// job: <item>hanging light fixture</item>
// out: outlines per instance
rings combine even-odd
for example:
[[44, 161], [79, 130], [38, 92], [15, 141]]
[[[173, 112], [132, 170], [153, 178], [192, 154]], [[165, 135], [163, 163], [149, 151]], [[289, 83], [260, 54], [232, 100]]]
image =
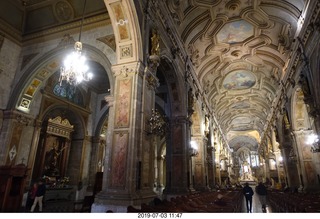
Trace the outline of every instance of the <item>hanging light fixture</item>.
[[166, 117], [161, 114], [157, 109], [152, 109], [152, 113], [150, 119], [149, 117], [148, 123], [150, 127], [150, 133], [148, 134], [154, 134], [159, 136], [163, 136], [166, 132], [167, 125], [166, 118]]
[[83, 81], [87, 81], [91, 80], [93, 76], [91, 72], [89, 72], [89, 68], [87, 64], [86, 63], [86, 57], [82, 55], [82, 44], [80, 40], [81, 38], [81, 34], [83, 25], [85, 9], [86, 5], [86, 0], [85, 0], [83, 10], [81, 23], [79, 36], [79, 40], [75, 43], [74, 48], [75, 50], [64, 59], [63, 65], [60, 69], [60, 76], [59, 81], [61, 86], [64, 80], [66, 82], [72, 85], [77, 85]]

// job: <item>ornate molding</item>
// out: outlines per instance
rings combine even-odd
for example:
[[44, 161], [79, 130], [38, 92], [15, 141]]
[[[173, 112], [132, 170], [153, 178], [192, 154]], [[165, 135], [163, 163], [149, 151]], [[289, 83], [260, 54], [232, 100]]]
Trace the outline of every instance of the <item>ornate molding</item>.
[[4, 120], [9, 119], [9, 120], [11, 119], [16, 121], [20, 124], [28, 126], [29, 125], [34, 121], [34, 118], [26, 114], [22, 114], [16, 111], [12, 111], [8, 110], [9, 111], [2, 111], [2, 119]]
[[70, 34], [65, 34], [57, 46], [58, 48], [61, 47], [65, 48], [71, 46], [69, 45], [74, 45], [76, 41], [74, 39]]
[[72, 7], [69, 2], [65, 1], [59, 1], [55, 4], [53, 12], [54, 12], [55, 17], [61, 22], [64, 22], [69, 21], [74, 18], [74, 11]]
[[47, 133], [63, 137], [70, 139], [71, 132], [75, 131], [73, 130], [74, 126], [70, 124], [69, 120], [67, 119], [62, 119], [62, 117], [58, 116], [52, 119], [53, 118], [50, 118], [48, 120]]
[[16, 118], [15, 118], [18, 122], [19, 123], [27, 126], [28, 125], [29, 125], [32, 120], [32, 119], [20, 114], [16, 115]]
[[103, 37], [97, 38], [97, 40], [105, 44], [110, 47], [113, 51], [116, 51], [116, 47], [115, 36], [113, 35], [108, 35]]
[[120, 77], [118, 76], [125, 78], [129, 76], [129, 75], [140, 74], [138, 75], [142, 77], [144, 72], [143, 66], [141, 62], [131, 62], [133, 63], [128, 63], [120, 65], [114, 65], [112, 68], [115, 77]]

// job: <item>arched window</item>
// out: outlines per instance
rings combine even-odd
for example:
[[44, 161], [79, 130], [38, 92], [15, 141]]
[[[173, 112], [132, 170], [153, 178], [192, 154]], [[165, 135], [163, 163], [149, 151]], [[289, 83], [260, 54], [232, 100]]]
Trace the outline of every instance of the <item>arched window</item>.
[[53, 92], [56, 96], [64, 98], [71, 102], [76, 104], [80, 106], [84, 106], [83, 98], [82, 93], [81, 93], [79, 88], [68, 84], [67, 83], [65, 84], [60, 85], [60, 83], [58, 83], [54, 86], [53, 91]]

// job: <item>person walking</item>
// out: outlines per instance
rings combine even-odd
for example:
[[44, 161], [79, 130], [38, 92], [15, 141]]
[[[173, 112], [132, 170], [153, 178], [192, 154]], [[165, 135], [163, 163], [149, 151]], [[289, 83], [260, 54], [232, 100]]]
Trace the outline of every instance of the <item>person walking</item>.
[[37, 204], [39, 204], [39, 212], [42, 212], [43, 204], [43, 198], [45, 194], [46, 190], [46, 187], [41, 178], [38, 183], [38, 186], [36, 192], [35, 198], [32, 206], [30, 211], [33, 212], [34, 212], [34, 210]]
[[245, 197], [246, 201], [247, 212], [250, 213], [248, 212], [252, 213], [252, 197], [254, 193], [252, 188], [249, 185], [249, 183], [245, 183], [245, 185], [243, 189], [243, 193]]
[[265, 185], [261, 182], [260, 182], [256, 188], [256, 191], [259, 196], [259, 199], [262, 206], [262, 210], [265, 214], [266, 210], [266, 203], [267, 189]]

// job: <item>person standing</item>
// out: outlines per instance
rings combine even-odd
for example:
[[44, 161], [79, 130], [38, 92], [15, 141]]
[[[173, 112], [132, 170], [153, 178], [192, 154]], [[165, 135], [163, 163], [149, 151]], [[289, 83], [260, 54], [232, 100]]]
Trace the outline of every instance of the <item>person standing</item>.
[[34, 182], [30, 188], [27, 199], [26, 208], [28, 210], [30, 210], [32, 205], [33, 205], [35, 197], [36, 197], [36, 193], [38, 185], [37, 182]]
[[260, 202], [262, 206], [262, 211], [265, 212], [266, 212], [266, 203], [267, 189], [265, 185], [261, 182], [260, 182], [256, 188], [256, 191], [259, 196]]
[[247, 212], [250, 213], [248, 212], [252, 213], [252, 197], [254, 193], [252, 188], [249, 185], [249, 183], [245, 183], [245, 185], [243, 189], [243, 193], [245, 197], [246, 201]]
[[42, 212], [43, 208], [42, 210], [43, 204], [43, 198], [45, 194], [46, 190], [46, 187], [42, 180], [43, 179], [39, 180], [37, 189], [35, 197], [33, 204], [31, 208], [31, 212], [34, 212], [34, 210], [37, 204], [39, 204], [39, 212]]

